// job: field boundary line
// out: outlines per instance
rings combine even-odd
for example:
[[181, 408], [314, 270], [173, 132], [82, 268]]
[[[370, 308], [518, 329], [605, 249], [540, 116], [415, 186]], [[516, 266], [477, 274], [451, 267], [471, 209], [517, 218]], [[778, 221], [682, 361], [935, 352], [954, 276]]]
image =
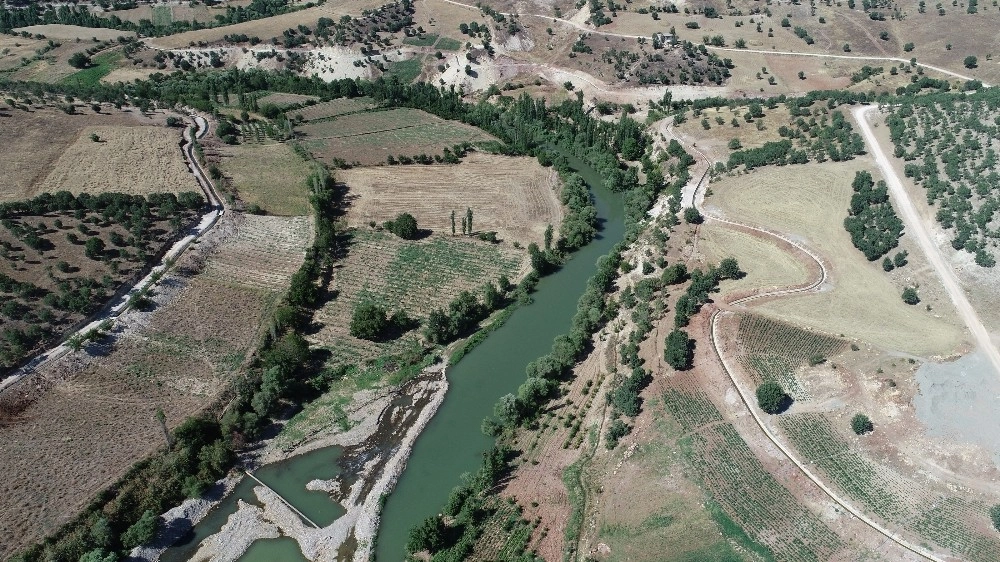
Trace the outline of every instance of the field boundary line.
[[[803, 464], [795, 455], [769, 428], [753, 405], [752, 400], [748, 398], [746, 390], [738, 380], [727, 362], [719, 344], [717, 327], [719, 316], [735, 313], [717, 308], [711, 314], [709, 325], [711, 346], [723, 369], [740, 396], [741, 400], [757, 425], [772, 444], [810, 480], [817, 486], [833, 501], [869, 527], [903, 548], [928, 560], [935, 562], [945, 561], [921, 547], [911, 543], [898, 534], [891, 531], [867, 516], [837, 494]], [[708, 219], [743, 229], [752, 230], [787, 243], [800, 250], [814, 260], [820, 269], [820, 275], [813, 282], [803, 286], [760, 293], [737, 299], [727, 304], [740, 305], [762, 298], [815, 291], [825, 283], [829, 275], [827, 266], [819, 255], [785, 235], [772, 230], [745, 224], [723, 218], [705, 211], [703, 201], [698, 201], [698, 192], [703, 179], [696, 181], [691, 203]], [[692, 146], [693, 150], [711, 166], [712, 162], [702, 151]], [[678, 141], [683, 144], [683, 140], [675, 136]]]

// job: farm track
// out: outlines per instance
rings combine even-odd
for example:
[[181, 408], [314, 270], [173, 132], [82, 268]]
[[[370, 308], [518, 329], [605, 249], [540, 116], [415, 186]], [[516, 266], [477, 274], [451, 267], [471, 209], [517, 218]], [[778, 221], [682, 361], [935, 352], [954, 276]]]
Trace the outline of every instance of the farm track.
[[198, 182], [210, 206], [210, 211], [204, 215], [198, 225], [192, 228], [192, 232], [175, 243], [164, 255], [159, 264], [152, 268], [148, 274], [122, 294], [117, 304], [108, 305], [91, 318], [90, 322], [74, 333], [65, 335], [60, 344], [41, 354], [0, 382], [0, 392], [11, 387], [34, 373], [40, 368], [71, 353], [72, 349], [67, 343], [69, 339], [78, 336], [82, 337], [92, 330], [96, 330], [102, 322], [117, 319], [129, 309], [128, 303], [131, 297], [151, 287], [168, 268], [168, 264], [182, 256], [189, 246], [214, 227], [225, 211], [225, 207], [194, 154], [194, 145], [196, 140], [204, 137], [209, 129], [208, 122], [205, 118], [196, 115], [191, 118], [197, 126], [197, 131], [187, 130], [181, 148], [186, 158], [189, 169]]
[[[912, 543], [868, 517], [829, 487], [800, 460], [770, 429], [753, 403], [752, 395], [738, 380], [721, 350], [717, 327], [720, 316], [733, 313], [726, 309], [718, 308], [712, 312], [709, 323], [710, 340], [714, 353], [756, 424], [772, 444], [830, 499], [872, 529], [903, 548], [928, 560], [945, 562], [921, 546]], [[698, 193], [704, 181], [703, 176], [683, 188], [685, 193], [690, 192], [690, 200], [706, 219], [739, 229], [751, 232], [763, 237], [776, 239], [781, 243], [789, 244], [809, 257], [819, 268], [819, 278], [805, 285], [748, 295], [726, 303], [727, 307], [737, 307], [756, 300], [813, 292], [822, 288], [829, 276], [829, 271], [823, 259], [815, 252], [785, 235], [775, 231], [726, 219], [708, 212], [698, 197]], [[711, 167], [711, 160], [702, 152], [695, 147], [686, 147], [692, 150]], [[684, 140], [674, 136], [680, 143]]]

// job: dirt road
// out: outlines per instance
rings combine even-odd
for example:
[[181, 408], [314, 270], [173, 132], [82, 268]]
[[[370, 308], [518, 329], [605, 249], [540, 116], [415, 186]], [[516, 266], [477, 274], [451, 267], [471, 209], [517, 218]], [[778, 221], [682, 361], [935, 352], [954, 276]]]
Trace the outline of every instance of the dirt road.
[[197, 129], [186, 131], [183, 149], [190, 170], [195, 176], [203, 190], [209, 205], [210, 209], [191, 230], [189, 234], [176, 242], [164, 255], [160, 263], [151, 269], [149, 273], [120, 297], [117, 303], [104, 309], [91, 319], [89, 323], [75, 333], [67, 335], [61, 344], [43, 353], [0, 382], [0, 391], [13, 385], [46, 364], [70, 353], [72, 349], [68, 342], [73, 337], [83, 337], [93, 330], [97, 330], [104, 321], [116, 319], [126, 311], [131, 297], [153, 285], [172, 262], [179, 258], [191, 244], [214, 226], [225, 210], [205, 172], [198, 163], [193, 150], [195, 140], [204, 136], [208, 130], [208, 122], [200, 116], [193, 116]]
[[959, 315], [966, 324], [978, 347], [989, 359], [996, 373], [1000, 377], [1000, 352], [994, 343], [976, 311], [969, 301], [954, 271], [941, 251], [931, 237], [928, 226], [922, 220], [896, 172], [890, 163], [888, 155], [878, 141], [866, 117], [869, 112], [876, 110], [875, 106], [862, 106], [851, 111], [861, 130], [864, 138], [888, 186], [896, 207], [905, 225], [906, 232], [914, 238], [941, 280]]

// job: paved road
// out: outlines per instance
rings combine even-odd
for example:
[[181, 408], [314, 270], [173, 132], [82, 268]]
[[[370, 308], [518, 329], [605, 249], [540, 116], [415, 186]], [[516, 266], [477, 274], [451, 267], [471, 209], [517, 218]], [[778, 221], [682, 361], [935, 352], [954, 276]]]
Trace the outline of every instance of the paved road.
[[1000, 353], [974, 307], [970, 303], [953, 269], [946, 258], [933, 240], [926, 224], [921, 218], [895, 170], [892, 166], [886, 152], [879, 143], [865, 115], [877, 108], [873, 106], [862, 106], [851, 111], [861, 130], [864, 138], [889, 188], [896, 207], [900, 213], [908, 234], [914, 238], [941, 280], [959, 315], [967, 326], [980, 350], [985, 353], [994, 367], [996, 374], [1000, 377]]

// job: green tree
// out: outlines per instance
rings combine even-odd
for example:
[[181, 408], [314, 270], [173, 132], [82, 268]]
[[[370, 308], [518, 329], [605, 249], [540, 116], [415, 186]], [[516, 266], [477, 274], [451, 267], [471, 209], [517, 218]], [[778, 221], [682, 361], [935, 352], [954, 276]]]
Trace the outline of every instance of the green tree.
[[118, 562], [118, 555], [113, 552], [107, 552], [102, 548], [98, 548], [85, 553], [79, 560], [79, 562]]
[[68, 60], [68, 63], [73, 67], [79, 69], [89, 68], [92, 64], [90, 57], [83, 52], [74, 53]]
[[693, 359], [693, 341], [684, 330], [676, 329], [669, 333], [665, 340], [664, 358], [667, 363], [677, 370], [684, 370], [690, 367]]
[[894, 266], [898, 268], [907, 265], [908, 261], [907, 259], [908, 255], [907, 251], [904, 250], [899, 252], [894, 256], [893, 261]]
[[512, 394], [508, 394], [501, 397], [495, 405], [494, 410], [494, 414], [501, 424], [507, 427], [513, 427], [517, 425], [520, 418], [520, 405], [516, 397]]
[[99, 260], [104, 256], [105, 244], [103, 240], [97, 237], [90, 237], [85, 243], [85, 253], [90, 259]]
[[1000, 505], [996, 505], [989, 509], [989, 514], [993, 525], [996, 530], [1000, 532]]
[[865, 414], [859, 413], [852, 417], [851, 426], [855, 434], [862, 435], [873, 431], [874, 427], [870, 419]]
[[91, 527], [89, 532], [90, 538], [94, 545], [104, 548], [110, 546], [113, 536], [113, 532], [107, 519], [103, 517], [98, 517]]
[[350, 324], [350, 332], [352, 336], [362, 339], [373, 341], [377, 340], [389, 325], [386, 309], [371, 301], [366, 299], [358, 303], [353, 312]]
[[977, 57], [969, 55], [964, 60], [964, 66], [969, 69], [977, 68], [978, 61]]
[[473, 212], [471, 208], [467, 208], [466, 215], [466, 225], [468, 232], [470, 235], [474, 232], [473, 223]]
[[149, 542], [154, 538], [160, 522], [159, 518], [150, 510], [146, 510], [138, 521], [127, 529], [121, 536], [121, 543], [127, 549], [131, 549]]
[[453, 210], [452, 209], [450, 217], [451, 223], [451, 232], [453, 236], [456, 234], [456, 228], [455, 211]]
[[789, 399], [789, 397], [778, 383], [771, 381], [766, 381], [757, 388], [756, 393], [759, 407], [765, 412], [771, 414], [776, 414], [782, 411], [785, 407]]
[[911, 305], [917, 305], [920, 301], [917, 291], [914, 287], [906, 287], [901, 296], [904, 303]]
[[883, 258], [882, 266], [884, 270], [884, 271], [889, 272], [893, 270], [895, 266], [894, 267], [893, 261], [888, 257]]
[[699, 224], [703, 222], [703, 217], [696, 207], [690, 207], [684, 209], [684, 217], [685, 221], [689, 224]]
[[717, 270], [717, 274], [720, 279], [740, 279], [744, 274], [740, 269], [737, 260], [732, 257], [722, 259]]
[[546, 229], [544, 235], [544, 247], [546, 251], [550, 251], [552, 246], [553, 236], [553, 227], [550, 223]]
[[427, 518], [409, 532], [406, 548], [409, 553], [415, 553], [423, 551], [435, 551], [444, 546], [445, 532], [446, 530], [444, 524], [440, 518], [436, 516], [432, 516]]
[[395, 219], [384, 224], [385, 228], [400, 238], [407, 240], [413, 240], [418, 237], [419, 231], [416, 219], [410, 213], [399, 213]]

